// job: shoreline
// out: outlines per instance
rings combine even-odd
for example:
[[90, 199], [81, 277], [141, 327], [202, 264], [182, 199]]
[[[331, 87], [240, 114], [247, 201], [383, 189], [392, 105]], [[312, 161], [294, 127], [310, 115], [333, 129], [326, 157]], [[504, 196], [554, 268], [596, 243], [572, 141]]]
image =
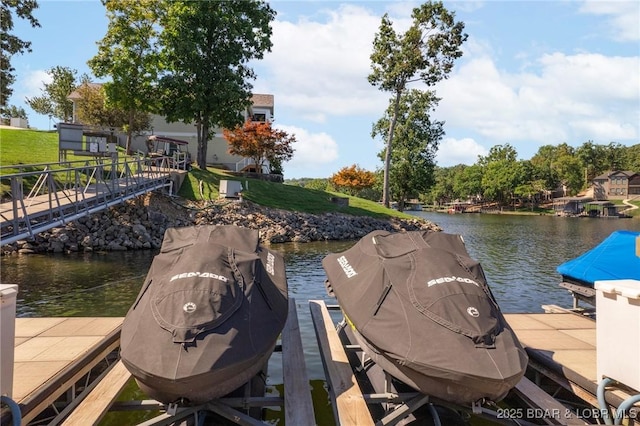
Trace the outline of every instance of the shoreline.
[[354, 216], [341, 213], [327, 213], [319, 215], [270, 208], [258, 205], [246, 200], [223, 200], [212, 203], [192, 203], [184, 206], [165, 194], [151, 193], [102, 212], [81, 218], [64, 226], [38, 234], [33, 239], [20, 241], [0, 247], [1, 255], [136, 250], [160, 249], [166, 228], [205, 225], [236, 225], [260, 230], [260, 243], [269, 244], [337, 240], [356, 240], [377, 229], [386, 230], [391, 232], [421, 230], [442, 231], [436, 224], [422, 219], [401, 219], [393, 217], [382, 219], [365, 216]]

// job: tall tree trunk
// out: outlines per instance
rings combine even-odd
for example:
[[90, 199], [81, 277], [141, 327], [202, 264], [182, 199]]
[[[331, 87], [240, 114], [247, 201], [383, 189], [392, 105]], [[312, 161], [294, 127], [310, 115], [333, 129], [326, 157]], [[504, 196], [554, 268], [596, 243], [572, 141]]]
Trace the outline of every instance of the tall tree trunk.
[[207, 150], [207, 141], [208, 127], [205, 120], [203, 120], [198, 123], [198, 138], [197, 157], [197, 161], [198, 167], [202, 170], [206, 170], [207, 166], [206, 160]]
[[382, 201], [384, 206], [388, 208], [390, 207], [390, 187], [389, 180], [392, 142], [394, 134], [402, 91], [401, 89], [397, 89], [396, 94], [396, 98], [394, 104], [394, 110], [390, 120], [385, 157], [383, 180], [383, 194]]

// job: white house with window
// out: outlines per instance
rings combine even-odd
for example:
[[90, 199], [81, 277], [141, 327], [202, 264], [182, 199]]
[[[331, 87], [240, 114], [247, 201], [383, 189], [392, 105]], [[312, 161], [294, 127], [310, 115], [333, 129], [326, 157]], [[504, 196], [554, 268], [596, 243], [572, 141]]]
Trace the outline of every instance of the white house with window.
[[[188, 142], [188, 150], [194, 160], [197, 152], [197, 131], [195, 123], [187, 124], [179, 122], [169, 124], [163, 116], [152, 114], [152, 121], [151, 128], [148, 133], [134, 137], [131, 146], [132, 150], [146, 153], [148, 136], [152, 135], [163, 136]], [[219, 128], [215, 130], [214, 136], [209, 142], [207, 149], [207, 164], [215, 167], [222, 168], [237, 172], [256, 171], [253, 160], [239, 156], [230, 154], [228, 144], [222, 133], [222, 129]], [[252, 106], [242, 114], [246, 117], [251, 116], [254, 121], [272, 121], [274, 114], [274, 96], [270, 94], [253, 94], [252, 99]], [[81, 97], [78, 92], [74, 91], [68, 97], [73, 103], [73, 123], [80, 124], [77, 118], [76, 108]], [[127, 135], [120, 134], [119, 139], [123, 144]], [[98, 82], [91, 85], [99, 86]], [[266, 174], [269, 170], [263, 170]]]

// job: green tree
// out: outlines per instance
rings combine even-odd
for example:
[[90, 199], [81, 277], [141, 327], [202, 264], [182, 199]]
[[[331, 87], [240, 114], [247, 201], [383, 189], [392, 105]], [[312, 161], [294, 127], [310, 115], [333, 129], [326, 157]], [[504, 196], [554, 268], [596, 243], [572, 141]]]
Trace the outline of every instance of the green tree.
[[489, 162], [485, 169], [482, 182], [484, 194], [488, 199], [502, 203], [506, 203], [508, 199], [508, 195], [513, 191], [516, 186], [514, 167], [515, 163], [503, 159]]
[[9, 99], [13, 92], [12, 85], [15, 81], [14, 69], [11, 65], [11, 57], [17, 53], [31, 52], [31, 42], [23, 40], [11, 33], [14, 27], [14, 15], [18, 18], [27, 20], [33, 28], [40, 27], [38, 20], [33, 15], [33, 11], [38, 8], [38, 4], [36, 0], [3, 0], [0, 4], [0, 112], [6, 107]]
[[557, 189], [561, 184], [564, 195], [576, 195], [585, 185], [585, 165], [581, 160], [578, 155], [575, 148], [565, 143], [554, 146], [549, 145], [540, 148], [537, 154], [532, 158], [531, 162], [535, 171], [532, 176], [532, 180], [537, 180], [541, 179], [547, 182], [547, 189], [553, 190]]
[[540, 180], [544, 182], [544, 190], [553, 191], [561, 184], [556, 170], [552, 167], [557, 156], [556, 147], [552, 145], [544, 145], [539, 148], [536, 154], [532, 157], [530, 161], [534, 169], [534, 177], [536, 180]]
[[[130, 111], [125, 111], [109, 104], [107, 100], [107, 96], [103, 85], [90, 83], [88, 77], [84, 77], [82, 83], [77, 90], [80, 96], [77, 106], [77, 114], [78, 118], [81, 123], [109, 129], [119, 129], [131, 122]], [[135, 112], [133, 116], [133, 122], [132, 127], [136, 129], [146, 129], [150, 127], [151, 119], [150, 114], [143, 112]]]
[[206, 170], [207, 146], [215, 127], [232, 128], [243, 122], [241, 112], [250, 105], [252, 85], [247, 80], [255, 78], [255, 73], [248, 63], [254, 59], [261, 59], [266, 51], [271, 49], [271, 22], [275, 17], [275, 11], [262, 0], [198, 1], [176, 0], [167, 3], [167, 12], [161, 21], [163, 28], [160, 38], [164, 48], [164, 59], [167, 67], [166, 74], [160, 79], [163, 112], [170, 122], [177, 121], [196, 124], [198, 144], [197, 153], [197, 166]]
[[109, 116], [105, 108], [106, 98], [104, 91], [104, 87], [100, 84], [93, 84], [88, 78], [83, 80], [76, 90], [79, 94], [79, 98], [76, 105], [76, 115], [79, 122], [84, 124], [101, 127], [118, 127], [122, 120], [122, 117]]
[[154, 86], [157, 81], [160, 67], [160, 50], [158, 44], [158, 26], [162, 3], [157, 0], [103, 0], [109, 21], [107, 32], [98, 45], [98, 54], [87, 62], [96, 77], [111, 77], [111, 81], [104, 84], [107, 98], [112, 107], [125, 112], [126, 118], [121, 128], [127, 133], [126, 151], [129, 153], [133, 134], [149, 128], [140, 128], [139, 125], [149, 124], [148, 120], [140, 120], [141, 114], [150, 112], [154, 109], [156, 96]]
[[441, 2], [430, 2], [413, 9], [412, 16], [413, 21], [411, 27], [402, 35], [397, 34], [388, 15], [384, 15], [373, 43], [373, 52], [370, 57], [372, 62], [372, 72], [368, 77], [369, 82], [383, 91], [392, 93], [392, 108], [386, 140], [386, 149], [384, 158], [383, 205], [389, 207], [389, 173], [395, 128], [402, 95], [410, 82], [421, 81], [428, 86], [432, 86], [441, 80], [447, 78], [456, 59], [462, 56], [461, 44], [468, 38], [463, 32], [465, 23], [455, 21], [455, 14], [447, 10]]
[[517, 201], [522, 203], [527, 202], [530, 204], [532, 211], [535, 204], [537, 204], [538, 192], [534, 184], [535, 168], [529, 160], [522, 160], [518, 162], [518, 172], [517, 183], [512, 193], [514, 206]]
[[604, 147], [605, 153], [605, 165], [608, 170], [622, 170], [625, 162], [625, 146], [615, 142], [611, 142]]
[[28, 105], [37, 113], [41, 115], [46, 115], [51, 119], [54, 115], [54, 107], [52, 103], [50, 98], [45, 96], [40, 96], [29, 99], [26, 99]]
[[453, 188], [455, 171], [452, 167], [448, 168], [436, 167], [434, 171], [434, 177], [435, 183], [432, 185], [427, 194], [427, 201], [435, 204], [436, 203], [440, 205], [451, 201], [455, 199], [455, 193]]
[[582, 189], [585, 187], [584, 182], [584, 168], [582, 163], [579, 158], [571, 153], [566, 153], [558, 156], [555, 161], [553, 166], [558, 175], [560, 181], [563, 187], [564, 195], [569, 196], [576, 195]]
[[528, 181], [517, 186], [514, 191], [514, 195], [522, 199], [526, 199], [529, 202], [531, 210], [533, 211], [535, 203], [536, 189], [532, 182]]
[[305, 188], [310, 189], [325, 191], [328, 189], [329, 185], [329, 179], [325, 178], [317, 178], [313, 179], [310, 179], [307, 181], [302, 185], [301, 186]]
[[14, 105], [10, 105], [4, 109], [0, 115], [4, 118], [8, 119], [15, 118], [21, 118], [27, 120], [28, 118], [26, 111], [21, 107], [17, 107]]
[[[392, 100], [384, 117], [374, 124], [372, 132], [372, 138], [380, 135], [388, 137], [386, 131], [389, 127], [391, 120], [395, 121], [395, 135], [392, 144], [389, 172], [389, 182], [393, 197], [398, 203], [398, 210], [403, 211], [406, 200], [416, 197], [422, 192], [426, 192], [434, 182], [435, 155], [440, 141], [444, 135], [443, 122], [439, 121], [432, 121], [429, 112], [433, 110], [439, 100], [433, 91], [423, 91], [412, 89], [403, 93], [398, 103]], [[380, 157], [385, 158], [388, 148], [380, 152]]]
[[640, 144], [637, 144], [626, 148], [626, 154], [625, 169], [637, 172], [640, 172]]
[[508, 162], [512, 163], [517, 161], [517, 151], [512, 145], [508, 144], [502, 145], [497, 145], [490, 148], [489, 153], [485, 156], [478, 156], [478, 164], [483, 167], [494, 161], [504, 160]]
[[466, 199], [473, 197], [482, 198], [482, 181], [483, 171], [481, 166], [475, 164], [470, 166], [462, 166], [455, 175], [454, 185], [453, 187], [456, 194], [457, 198]]
[[26, 98], [26, 103], [37, 113], [43, 115], [52, 116], [63, 122], [71, 122], [73, 117], [73, 102], [67, 98], [76, 89], [76, 77], [77, 71], [68, 67], [56, 66], [46, 71], [52, 78], [51, 83], [45, 83], [42, 96], [30, 98]]
[[606, 161], [606, 153], [603, 146], [595, 144], [591, 141], [587, 141], [577, 148], [575, 152], [586, 171], [585, 175], [585, 184], [589, 184], [594, 178], [607, 170], [607, 166], [604, 165]]
[[515, 188], [522, 183], [521, 179], [522, 173], [521, 164], [517, 160], [517, 151], [509, 144], [493, 146], [486, 157], [479, 157], [479, 162], [483, 169], [482, 185], [484, 196], [491, 200], [506, 203], [514, 194]]

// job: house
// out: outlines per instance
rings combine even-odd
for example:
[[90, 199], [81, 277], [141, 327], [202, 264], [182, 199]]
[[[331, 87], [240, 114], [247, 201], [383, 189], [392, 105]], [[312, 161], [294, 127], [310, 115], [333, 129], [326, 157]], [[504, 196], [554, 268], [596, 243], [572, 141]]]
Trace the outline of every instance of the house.
[[594, 198], [597, 200], [622, 199], [627, 199], [636, 197], [640, 197], [640, 173], [632, 171], [608, 171], [594, 178], [592, 182], [594, 193]]
[[[187, 150], [195, 160], [197, 149], [197, 131], [195, 123], [187, 124], [179, 122], [169, 124], [164, 117], [156, 114], [151, 114], [151, 130], [146, 134], [138, 135], [133, 138], [131, 145], [132, 150], [147, 154], [147, 140], [150, 135], [157, 135], [182, 140], [188, 143]], [[230, 154], [227, 141], [223, 138], [222, 129], [214, 129], [214, 136], [209, 142], [207, 149], [207, 164], [237, 172], [257, 172], [256, 167], [252, 159]], [[270, 94], [254, 94], [252, 98], [252, 106], [243, 113], [244, 118], [251, 116], [254, 121], [272, 121], [274, 114], [274, 96]], [[78, 91], [74, 91], [68, 97], [73, 103], [73, 123], [80, 124], [77, 117], [77, 106], [81, 97]], [[127, 135], [120, 133], [118, 137], [120, 145], [124, 145]], [[100, 83], [89, 83], [94, 87], [101, 87]], [[264, 168], [268, 168], [267, 161]], [[269, 170], [262, 170], [264, 174]]]

